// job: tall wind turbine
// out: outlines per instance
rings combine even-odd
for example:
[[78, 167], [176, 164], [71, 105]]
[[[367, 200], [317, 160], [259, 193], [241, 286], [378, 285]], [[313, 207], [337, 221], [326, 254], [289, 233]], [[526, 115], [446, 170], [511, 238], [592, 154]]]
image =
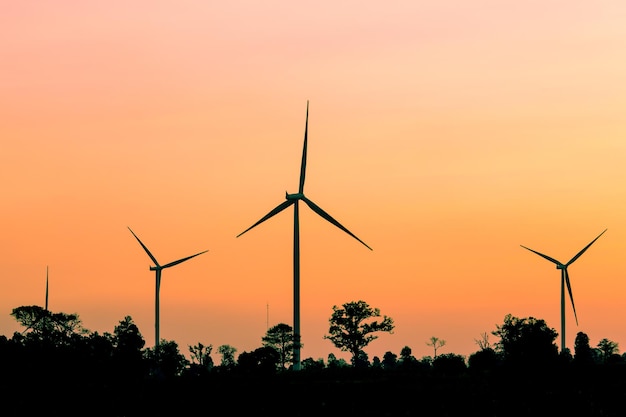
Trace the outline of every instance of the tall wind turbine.
[[565, 286], [567, 286], [568, 291], [577, 325], [578, 323], [569, 276], [567, 268], [583, 254], [601, 235], [605, 233], [607, 229], [606, 229], [601, 233], [586, 246], [581, 250], [568, 262], [564, 264], [557, 260], [527, 247], [522, 245], [522, 247], [542, 257], [555, 264], [557, 269], [561, 269], [561, 352], [565, 351], [566, 346], [565, 329]]
[[159, 347], [159, 313], [160, 309], [159, 304], [159, 296], [161, 280], [162, 270], [166, 268], [174, 266], [208, 251], [208, 250], [174, 261], [164, 265], [160, 265], [156, 259], [149, 250], [131, 229], [127, 227], [148, 255], [155, 265], [148, 268], [152, 271], [155, 271], [156, 277], [155, 306], [155, 347]]
[[254, 224], [236, 236], [239, 237], [251, 229], [289, 207], [293, 205], [294, 209], [293, 269], [294, 285], [294, 370], [300, 370], [301, 364], [300, 357], [301, 339], [300, 324], [300, 258], [299, 235], [299, 208], [298, 203], [300, 200], [307, 204], [313, 211], [326, 220], [354, 238], [371, 250], [371, 248], [312, 201], [304, 195], [304, 187], [306, 167], [308, 125], [308, 114], [309, 104], [307, 100], [306, 117], [304, 139], [298, 192], [293, 194], [285, 193], [286, 201], [282, 202], [267, 214]]

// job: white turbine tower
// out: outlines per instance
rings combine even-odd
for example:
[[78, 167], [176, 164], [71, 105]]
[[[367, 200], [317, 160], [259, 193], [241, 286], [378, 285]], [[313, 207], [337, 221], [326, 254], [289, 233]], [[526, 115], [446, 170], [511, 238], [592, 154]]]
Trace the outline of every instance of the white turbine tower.
[[309, 105], [307, 100], [305, 131], [298, 192], [293, 194], [286, 193], [286, 201], [282, 202], [267, 214], [254, 224], [236, 236], [239, 237], [251, 229], [289, 207], [293, 205], [294, 209], [293, 271], [294, 283], [294, 356], [294, 370], [300, 370], [301, 364], [300, 357], [301, 339], [300, 324], [300, 259], [299, 236], [299, 209], [298, 202], [301, 200], [310, 207], [313, 211], [326, 220], [354, 238], [371, 250], [371, 248], [322, 209], [316, 204], [304, 195], [304, 187], [306, 168], [308, 125], [308, 111]]
[[148, 255], [155, 265], [148, 268], [152, 271], [155, 271], [156, 279], [155, 304], [155, 347], [159, 347], [159, 313], [160, 309], [159, 304], [159, 298], [161, 278], [162, 270], [174, 266], [208, 251], [208, 250], [174, 261], [164, 265], [160, 265], [156, 259], [149, 250], [131, 229], [127, 227]]
[[601, 235], [605, 233], [607, 229], [606, 229], [580, 251], [568, 262], [564, 264], [557, 260], [527, 247], [520, 244], [520, 246], [542, 257], [555, 264], [557, 269], [561, 269], [561, 352], [564, 352], [566, 348], [565, 327], [565, 285], [567, 287], [573, 310], [576, 322], [577, 325], [578, 323], [571, 286], [567, 268], [583, 254]]

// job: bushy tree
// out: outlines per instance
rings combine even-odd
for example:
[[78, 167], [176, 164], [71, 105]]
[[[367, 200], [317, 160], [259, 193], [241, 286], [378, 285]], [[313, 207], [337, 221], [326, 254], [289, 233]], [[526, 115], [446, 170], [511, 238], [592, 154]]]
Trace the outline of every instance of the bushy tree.
[[236, 365], [235, 354], [237, 351], [237, 349], [229, 344], [219, 345], [217, 352], [222, 356], [220, 366], [224, 368], [230, 368]]
[[160, 379], [170, 379], [174, 377], [179, 376], [188, 365], [189, 361], [180, 353], [178, 345], [175, 341], [169, 341], [162, 339], [159, 344], [159, 345], [145, 350], [144, 355], [150, 367], [150, 371], [151, 375]]
[[554, 342], [558, 334], [554, 329], [548, 327], [544, 320], [538, 319], [532, 317], [524, 318], [518, 318], [509, 314], [505, 316], [504, 323], [501, 325], [492, 333], [500, 339], [496, 344], [496, 351], [501, 354], [505, 363], [509, 365], [536, 367], [541, 367], [555, 363], [558, 356], [558, 350], [557, 346]]
[[27, 340], [32, 341], [45, 342], [55, 346], [68, 345], [74, 336], [85, 336], [90, 331], [84, 328], [78, 314], [54, 313], [48, 310], [38, 306], [22, 306], [13, 309], [11, 314], [19, 324], [25, 327], [24, 333], [27, 333]]
[[384, 315], [381, 321], [372, 321], [373, 318], [380, 317], [380, 310], [369, 306], [365, 301], [357, 301], [343, 304], [343, 307], [333, 306], [333, 313], [329, 321], [330, 323], [329, 334], [323, 337], [330, 340], [339, 350], [350, 352], [352, 356], [351, 360], [353, 365], [357, 365], [363, 361], [366, 356], [363, 350], [370, 342], [378, 338], [374, 333], [379, 332], [387, 332], [392, 333], [394, 328], [393, 319]]
[[258, 348], [251, 352], [242, 352], [238, 358], [238, 369], [249, 372], [262, 373], [274, 373], [277, 369], [280, 359], [280, 355], [274, 348], [267, 346]]
[[597, 348], [601, 351], [602, 361], [605, 363], [609, 362], [609, 361], [613, 355], [618, 355], [619, 353], [618, 343], [605, 338], [604, 338], [598, 343]]
[[398, 356], [392, 352], [391, 351], [387, 351], [383, 356], [382, 365], [383, 369], [390, 370], [392, 370], [396, 368], [398, 363], [398, 359], [397, 361]]
[[450, 376], [456, 376], [462, 374], [467, 368], [464, 356], [452, 353], [448, 353], [446, 354], [442, 354], [433, 359], [432, 367], [434, 372]]
[[382, 363], [379, 357], [378, 356], [374, 356], [372, 360], [372, 365], [371, 363], [372, 368], [374, 368], [378, 369], [382, 368]]
[[304, 370], [320, 370], [325, 368], [327, 366], [325, 366], [323, 358], [314, 359], [311, 357], [307, 358], [305, 358], [301, 363], [303, 371]]
[[493, 370], [495, 368], [496, 368], [499, 362], [499, 356], [493, 348], [489, 347], [485, 347], [474, 353], [469, 356], [468, 361], [468, 367], [470, 371], [477, 371], [481, 372]]
[[342, 358], [337, 358], [335, 354], [333, 353], [329, 353], [327, 359], [327, 367], [332, 369], [341, 368], [348, 366], [347, 362]]
[[145, 341], [142, 336], [138, 328], [134, 322], [131, 316], [125, 316], [114, 329], [113, 337], [114, 347], [115, 349], [114, 354], [124, 358], [128, 358], [133, 360], [141, 356], [141, 352], [145, 345]]

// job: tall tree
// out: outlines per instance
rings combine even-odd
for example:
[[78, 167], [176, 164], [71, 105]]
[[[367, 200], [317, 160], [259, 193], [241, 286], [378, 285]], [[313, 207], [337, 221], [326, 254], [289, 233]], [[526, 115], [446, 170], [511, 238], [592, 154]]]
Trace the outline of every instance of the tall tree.
[[125, 316], [114, 329], [114, 342], [116, 353], [122, 356], [136, 358], [141, 355], [141, 351], [145, 345], [145, 341], [142, 336], [138, 328], [134, 322], [131, 316]]
[[581, 364], [588, 365], [593, 363], [593, 352], [590, 343], [589, 338], [587, 334], [583, 332], [578, 332], [575, 339], [574, 348], [574, 359], [573, 359], [576, 364]]
[[279, 355], [279, 362], [282, 369], [286, 368], [288, 364], [293, 362], [293, 353], [295, 344], [294, 337], [293, 328], [285, 323], [280, 323], [268, 329], [266, 335], [262, 339], [262, 343], [264, 347], [270, 347], [276, 350]]
[[144, 359], [144, 354], [143, 350], [145, 342], [137, 326], [133, 321], [132, 316], [125, 316], [114, 329], [112, 338], [113, 344], [113, 350], [112, 355], [115, 372], [124, 383], [130, 383], [144, 376], [147, 370], [147, 365]]
[[379, 337], [373, 333], [380, 332], [386, 332], [393, 333], [394, 325], [392, 318], [383, 315], [381, 321], [372, 321], [373, 318], [381, 317], [379, 309], [371, 307], [364, 301], [359, 301], [346, 303], [341, 307], [333, 306], [333, 313], [329, 321], [330, 323], [329, 334], [324, 336], [325, 339], [329, 339], [336, 347], [343, 351], [350, 352], [352, 364], [356, 366], [359, 362], [359, 358], [367, 358], [363, 350], [369, 343]]
[[437, 350], [442, 347], [446, 345], [446, 341], [438, 338], [439, 337], [432, 336], [426, 344], [428, 346], [429, 346], [433, 347], [434, 351], [433, 360], [437, 358]]

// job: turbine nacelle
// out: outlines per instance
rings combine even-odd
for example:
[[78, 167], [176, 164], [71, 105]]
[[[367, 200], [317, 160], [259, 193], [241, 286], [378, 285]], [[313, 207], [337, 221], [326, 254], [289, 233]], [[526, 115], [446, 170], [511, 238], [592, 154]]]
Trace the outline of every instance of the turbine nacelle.
[[566, 265], [560, 264], [556, 264], [556, 269], [558, 269], [562, 270], [566, 269]]
[[286, 193], [286, 199], [291, 201], [303, 199], [304, 195], [303, 193], [298, 193], [290, 194]]

